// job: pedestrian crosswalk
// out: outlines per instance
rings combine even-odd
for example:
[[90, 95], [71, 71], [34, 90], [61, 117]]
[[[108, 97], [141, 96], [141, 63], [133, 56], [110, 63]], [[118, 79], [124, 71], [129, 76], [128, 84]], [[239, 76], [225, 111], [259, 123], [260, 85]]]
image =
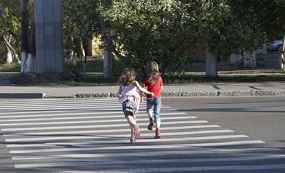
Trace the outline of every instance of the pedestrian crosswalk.
[[267, 146], [264, 141], [252, 138], [244, 134], [238, 134], [231, 129], [227, 129], [183, 112], [178, 111], [166, 105], [162, 106], [161, 113], [161, 139], [154, 139], [154, 131], [147, 130], [148, 120], [145, 110], [145, 103], [141, 104], [137, 119], [141, 129], [141, 137], [133, 144], [129, 143], [130, 130], [127, 122], [122, 112], [120, 103], [114, 98], [80, 99], [63, 98], [51, 99], [8, 99], [0, 100], [0, 126], [3, 139], [11, 158], [10, 162], [16, 171], [41, 172], [211, 172], [234, 171], [256, 172], [264, 171], [283, 172], [285, 168], [285, 157], [283, 149]]

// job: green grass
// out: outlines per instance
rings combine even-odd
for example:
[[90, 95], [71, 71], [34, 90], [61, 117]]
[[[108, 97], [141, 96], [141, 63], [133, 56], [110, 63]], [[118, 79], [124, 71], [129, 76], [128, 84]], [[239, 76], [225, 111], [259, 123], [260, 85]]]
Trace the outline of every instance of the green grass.
[[281, 75], [229, 75], [225, 76], [221, 75], [217, 77], [210, 78], [205, 76], [206, 75], [166, 75], [164, 78], [165, 83], [172, 84], [180, 84], [199, 83], [205, 83], [224, 82], [255, 82], [274, 81], [285, 81], [285, 74]]
[[84, 61], [78, 62], [79, 72], [78, 75], [82, 78], [82, 82], [84, 82], [90, 84], [106, 84], [117, 83], [118, 79], [117, 77], [105, 78], [104, 79], [103, 72], [103, 63], [102, 56], [98, 56], [96, 57], [92, 57], [92, 59], [88, 59], [87, 63], [86, 64], [85, 79], [83, 78], [84, 76]]
[[[103, 72], [103, 61], [101, 56], [96, 56], [98, 57], [92, 57], [91, 61], [90, 59], [89, 59], [86, 64], [86, 71], [89, 72]], [[81, 66], [83, 72], [83, 62], [81, 62], [80, 64]]]
[[2, 64], [0, 67], [2, 71], [7, 71], [5, 72], [10, 71], [16, 71], [14, 72], [20, 71], [21, 67], [21, 64], [17, 63], [4, 63], [6, 64]]
[[89, 83], [100, 84], [108, 84], [117, 83], [118, 79], [117, 77], [105, 78], [104, 78], [103, 74], [88, 74], [87, 73], [85, 82]]

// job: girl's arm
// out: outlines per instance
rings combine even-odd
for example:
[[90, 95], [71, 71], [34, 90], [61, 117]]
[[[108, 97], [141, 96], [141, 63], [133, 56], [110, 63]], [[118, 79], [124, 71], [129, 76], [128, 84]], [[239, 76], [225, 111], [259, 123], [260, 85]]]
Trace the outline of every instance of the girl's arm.
[[117, 97], [119, 98], [122, 97], [122, 89], [120, 84], [119, 89], [117, 93]]
[[149, 94], [153, 96], [155, 94], [152, 92], [150, 92], [145, 89], [139, 85], [139, 84], [136, 80], [134, 83], [136, 87], [137, 87], [140, 92], [143, 92]]
[[164, 83], [161, 77], [160, 78], [160, 86], [161, 84], [160, 88], [162, 91]]

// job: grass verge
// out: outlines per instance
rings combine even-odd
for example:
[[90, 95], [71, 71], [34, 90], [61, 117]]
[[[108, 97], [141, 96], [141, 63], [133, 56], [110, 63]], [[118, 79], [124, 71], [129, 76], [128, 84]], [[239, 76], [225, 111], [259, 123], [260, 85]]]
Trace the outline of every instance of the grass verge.
[[[89, 60], [86, 66], [86, 72], [83, 76], [83, 62], [79, 62], [76, 67], [70, 66], [66, 66], [67, 72], [59, 74], [55, 74], [50, 72], [38, 74], [27, 74], [23, 75], [19, 73], [8, 78], [11, 83], [18, 85], [61, 85], [74, 86], [83, 85], [87, 86], [98, 85], [112, 85], [117, 84], [118, 77], [104, 78], [102, 71], [103, 71], [103, 64], [102, 60], [98, 58], [97, 59], [93, 59]], [[180, 84], [203, 83], [232, 82], [254, 82], [277, 81], [285, 81], [285, 75], [284, 71], [280, 70], [273, 70], [261, 71], [256, 70], [236, 71], [225, 74], [220, 74], [216, 77], [210, 78], [200, 73], [194, 73], [192, 72], [184, 74], [167, 74], [162, 78], [166, 84]], [[5, 72], [19, 72], [21, 67], [20, 64], [0, 64], [0, 69]]]

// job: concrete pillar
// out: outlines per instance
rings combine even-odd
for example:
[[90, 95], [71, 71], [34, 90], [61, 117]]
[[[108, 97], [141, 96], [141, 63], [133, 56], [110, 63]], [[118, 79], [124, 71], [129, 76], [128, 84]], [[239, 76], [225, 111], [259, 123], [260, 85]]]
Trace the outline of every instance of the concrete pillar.
[[35, 0], [34, 3], [35, 28], [36, 40], [36, 47], [37, 69], [38, 73], [50, 71], [53, 72], [64, 72], [63, 44], [62, 21], [62, 0]]

